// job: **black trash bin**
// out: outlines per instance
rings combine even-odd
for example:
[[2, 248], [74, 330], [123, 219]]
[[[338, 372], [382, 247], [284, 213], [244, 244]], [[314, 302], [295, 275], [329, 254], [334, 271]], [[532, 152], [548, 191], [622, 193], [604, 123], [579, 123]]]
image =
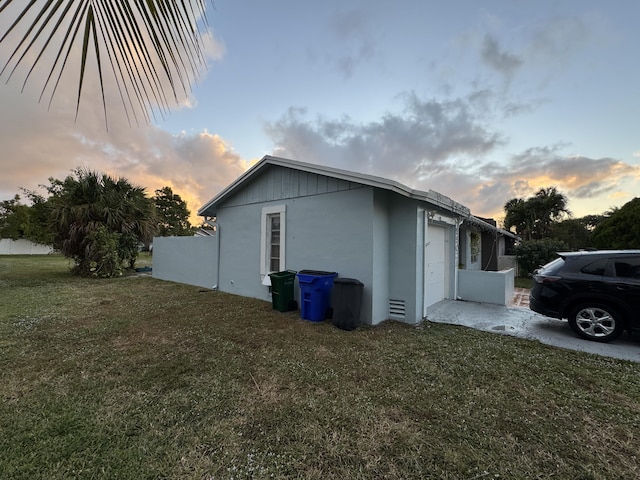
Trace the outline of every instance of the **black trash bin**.
[[341, 278], [339, 277], [334, 280], [333, 297], [333, 324], [337, 327], [344, 330], [354, 330], [360, 323], [360, 316], [362, 300], [363, 287], [363, 283], [358, 280], [350, 278]]

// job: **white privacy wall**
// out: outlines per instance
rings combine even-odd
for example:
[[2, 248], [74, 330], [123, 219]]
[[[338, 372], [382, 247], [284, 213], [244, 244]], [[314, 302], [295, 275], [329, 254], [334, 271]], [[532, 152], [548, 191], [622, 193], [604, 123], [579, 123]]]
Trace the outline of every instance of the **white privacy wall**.
[[196, 236], [192, 237], [155, 237], [153, 244], [153, 262], [152, 273], [155, 278], [208, 288], [216, 287], [218, 266], [217, 251], [217, 240], [215, 236]]
[[514, 269], [498, 271], [458, 270], [458, 295], [460, 300], [503, 305], [507, 305], [512, 298], [514, 293]]

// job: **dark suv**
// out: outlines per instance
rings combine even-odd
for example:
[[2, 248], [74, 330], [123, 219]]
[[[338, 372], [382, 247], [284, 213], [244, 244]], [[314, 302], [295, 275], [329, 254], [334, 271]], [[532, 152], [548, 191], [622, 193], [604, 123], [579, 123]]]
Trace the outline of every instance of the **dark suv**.
[[607, 342], [617, 338], [625, 329], [631, 333], [640, 332], [640, 250], [623, 250], [611, 251], [602, 250], [598, 251], [558, 252], [559, 257], [536, 271], [533, 278], [534, 283], [530, 293], [530, 309], [552, 318], [567, 319], [572, 329], [582, 338], [602, 342]]

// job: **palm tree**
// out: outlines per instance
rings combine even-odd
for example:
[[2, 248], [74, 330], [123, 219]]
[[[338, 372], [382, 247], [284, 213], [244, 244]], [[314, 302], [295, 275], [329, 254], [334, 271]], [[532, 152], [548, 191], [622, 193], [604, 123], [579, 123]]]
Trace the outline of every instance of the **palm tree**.
[[509, 230], [513, 227], [515, 227], [515, 232], [525, 240], [530, 240], [533, 232], [535, 217], [532, 210], [528, 206], [525, 200], [519, 198], [515, 198], [508, 201], [504, 206], [505, 215], [504, 222], [504, 229]]
[[75, 169], [75, 176], [68, 176], [64, 181], [52, 180], [52, 187], [48, 188], [52, 195], [49, 199], [50, 219], [53, 229], [57, 233], [56, 244], [64, 255], [73, 259], [77, 265], [75, 271], [81, 275], [90, 275], [99, 272], [103, 276], [112, 276], [119, 271], [122, 263], [127, 262], [132, 268], [137, 256], [139, 244], [150, 240], [155, 230], [156, 221], [153, 200], [147, 197], [144, 188], [132, 185], [124, 178], [115, 179], [107, 175], [88, 170]]
[[56, 1], [18, 0], [0, 0], [0, 17], [9, 27], [0, 39], [0, 43], [11, 42], [12, 52], [0, 73], [11, 77], [22, 63], [29, 62], [30, 67], [24, 78], [25, 86], [37, 64], [44, 62], [51, 62], [46, 68], [49, 73], [43, 85], [40, 100], [48, 90], [51, 102], [63, 73], [76, 58], [70, 58], [81, 48], [76, 108], [77, 116], [82, 94], [88, 60], [95, 59], [102, 97], [102, 104], [107, 122], [107, 102], [105, 96], [105, 69], [111, 70], [127, 116], [131, 124], [131, 116], [138, 122], [136, 111], [142, 111], [146, 121], [156, 108], [162, 113], [168, 109], [170, 93], [175, 99], [179, 90], [187, 92], [205, 63], [202, 39], [202, 22], [206, 23], [205, 0], [60, 0]]
[[547, 188], [541, 188], [530, 201], [537, 212], [536, 216], [538, 220], [537, 230], [537, 235], [541, 238], [546, 236], [550, 233], [551, 225], [555, 222], [559, 221], [564, 215], [570, 215], [571, 213], [567, 208], [567, 198], [562, 194], [557, 191], [556, 187], [551, 187]]
[[504, 224], [504, 228], [508, 230], [514, 226], [517, 234], [521, 236], [524, 240], [541, 239], [550, 234], [552, 224], [559, 221], [565, 215], [570, 215], [570, 211], [567, 208], [567, 199], [563, 194], [559, 193], [555, 187], [541, 188], [534, 196], [526, 200], [518, 198], [510, 199], [504, 206], [505, 215]]

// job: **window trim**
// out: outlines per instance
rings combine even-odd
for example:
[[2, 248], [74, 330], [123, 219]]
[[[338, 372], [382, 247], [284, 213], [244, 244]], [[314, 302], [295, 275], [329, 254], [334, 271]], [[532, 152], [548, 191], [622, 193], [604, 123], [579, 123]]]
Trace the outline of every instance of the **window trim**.
[[269, 230], [268, 221], [269, 216], [273, 214], [280, 214], [280, 246], [279, 251], [280, 255], [279, 264], [279, 271], [285, 270], [285, 254], [286, 250], [285, 246], [286, 240], [286, 205], [277, 205], [275, 206], [262, 207], [261, 222], [260, 264], [260, 274], [262, 279], [272, 271], [269, 270], [270, 262], [270, 239], [268, 235]]

